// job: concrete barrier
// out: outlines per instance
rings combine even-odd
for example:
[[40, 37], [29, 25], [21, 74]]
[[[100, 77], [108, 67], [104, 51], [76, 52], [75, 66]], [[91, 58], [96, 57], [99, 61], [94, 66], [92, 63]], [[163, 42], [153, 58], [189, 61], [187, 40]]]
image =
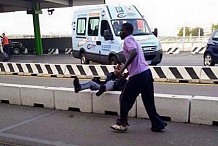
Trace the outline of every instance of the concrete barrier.
[[45, 71], [42, 76], [58, 77], [64, 77], [65, 69], [66, 69], [66, 65], [62, 64], [44, 64]]
[[[99, 97], [94, 94], [97, 92], [92, 92], [93, 102], [93, 113], [110, 114], [118, 114], [119, 116], [120, 110], [120, 106], [119, 101], [120, 93], [122, 92], [118, 91], [109, 91], [104, 93], [100, 96]], [[132, 108], [129, 112], [128, 116], [131, 117], [136, 117], [136, 103], [135, 103]]]
[[[41, 106], [47, 108], [54, 108], [64, 110], [77, 110], [82, 112], [107, 114], [119, 114], [120, 107], [119, 103], [120, 91], [108, 91], [104, 93], [98, 97], [95, 95], [96, 91], [86, 90], [82, 91], [78, 93], [75, 93], [73, 88], [64, 88], [52, 87], [36, 86], [0, 83], [0, 98], [1, 102], [5, 103], [21, 105], [36, 106]], [[155, 101], [157, 112], [166, 120], [178, 122], [185, 122], [197, 124], [214, 125], [218, 125], [218, 97], [195, 96], [195, 97], [184, 95], [157, 94], [155, 95]], [[147, 114], [140, 96], [139, 96], [136, 101], [132, 108], [129, 112], [129, 117], [148, 118]]]
[[21, 105], [21, 97], [19, 85], [11, 84], [0, 84], [0, 101], [2, 102], [6, 102], [6, 103], [8, 102], [10, 104], [14, 104]]
[[109, 72], [113, 72], [114, 70], [114, 65], [89, 65], [89, 68], [87, 74], [89, 76], [92, 78], [95, 77], [100, 77], [102, 79], [106, 79], [106, 77]]
[[[30, 73], [31, 71], [32, 73], [31, 72], [32, 76], [34, 74], [37, 76], [41, 76], [56, 77], [64, 77], [64, 74], [66, 66], [62, 64], [45, 64], [47, 63], [34, 64], [30, 63], [28, 68], [29, 70], [31, 69]], [[29, 71], [27, 72], [25, 72], [25, 74], [27, 73], [27, 75]]]
[[173, 48], [169, 48], [166, 52], [166, 54], [179, 54], [180, 53], [180, 49], [177, 47]]
[[196, 96], [192, 99], [191, 104], [190, 121], [190, 123], [200, 124], [211, 125], [217, 125], [218, 123], [218, 97], [212, 97], [200, 96]]
[[5, 71], [4, 64], [3, 62], [0, 62], [0, 75], [5, 75]]
[[197, 83], [201, 82], [199, 81], [200, 77], [201, 69], [203, 67], [197, 66], [193, 67], [189, 66], [191, 67], [185, 66], [180, 66], [176, 67], [169, 67], [169, 70], [167, 76], [167, 81], [172, 82], [184, 82]]
[[191, 54], [204, 54], [206, 47], [207, 46], [198, 46], [194, 47], [191, 51]]
[[22, 105], [33, 106], [41, 106], [47, 108], [53, 108], [55, 107], [54, 100], [54, 95], [52, 88], [41, 86], [29, 86], [28, 85], [20, 87], [21, 93], [21, 97]]
[[72, 54], [73, 49], [71, 48], [65, 48], [65, 54]]
[[78, 111], [91, 113], [92, 111], [92, 95], [90, 91], [91, 90], [84, 90], [77, 93], [74, 92], [74, 88], [53, 88], [54, 92], [55, 105], [55, 109], [68, 110], [74, 110]]
[[5, 70], [5, 74], [14, 75], [23, 75], [22, 64], [20, 63], [12, 63], [6, 62], [8, 63], [4, 63]]
[[39, 75], [43, 76], [39, 73], [42, 73], [42, 71], [40, 63], [25, 63], [24, 68], [23, 66], [24, 75], [31, 76], [41, 76]]
[[202, 67], [200, 78], [200, 82], [203, 83], [218, 83], [218, 68], [216, 67]]
[[57, 48], [49, 48], [48, 50], [48, 54], [59, 54], [59, 49]]
[[87, 73], [89, 69], [89, 66], [87, 65], [75, 64], [71, 64], [73, 65], [66, 65], [66, 68], [64, 73], [64, 77], [72, 77], [77, 76], [79, 78], [85, 78], [89, 79], [92, 78], [88, 76]]
[[[178, 95], [160, 94], [155, 94], [155, 99], [156, 109], [160, 116], [161, 116], [167, 120], [171, 121], [180, 122], [189, 122], [189, 115], [190, 101], [192, 98], [192, 96], [182, 95]], [[142, 101], [141, 96], [138, 98], [137, 99], [137, 117], [142, 118], [148, 118], [148, 116], [146, 112]]]
[[160, 82], [158, 81], [162, 82], [166, 82], [167, 81], [167, 77], [169, 68], [168, 66], [162, 66], [164, 67], [160, 66], [162, 67], [158, 66], [160, 67], [156, 66], [152, 66], [150, 67], [153, 77], [154, 81]]

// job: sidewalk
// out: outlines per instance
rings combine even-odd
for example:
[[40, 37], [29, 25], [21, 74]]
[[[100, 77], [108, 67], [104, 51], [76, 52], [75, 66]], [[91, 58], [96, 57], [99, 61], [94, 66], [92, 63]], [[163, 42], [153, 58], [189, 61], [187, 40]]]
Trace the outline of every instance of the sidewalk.
[[108, 127], [115, 122], [116, 116], [109, 115], [93, 114], [70, 111], [65, 111], [50, 109], [35, 107], [19, 106], [0, 103], [0, 145], [7, 146], [48, 146], [52, 145], [61, 146], [218, 146], [218, 126], [210, 126], [181, 123], [168, 122], [165, 132], [155, 133], [150, 130], [150, 121], [146, 119], [129, 118], [130, 127], [126, 133], [115, 133]]

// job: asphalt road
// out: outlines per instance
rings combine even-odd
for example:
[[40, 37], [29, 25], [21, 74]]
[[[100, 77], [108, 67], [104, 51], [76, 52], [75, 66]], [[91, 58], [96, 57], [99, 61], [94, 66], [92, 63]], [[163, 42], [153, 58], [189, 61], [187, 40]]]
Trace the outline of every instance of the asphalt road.
[[[69, 55], [63, 54], [59, 54], [57, 55], [39, 55], [41, 56], [35, 55], [16, 55], [11, 57], [11, 62], [24, 62], [43, 63], [47, 63], [64, 64], [64, 63], [71, 64], [79, 64], [80, 62], [80, 60], [73, 57], [72, 55], [68, 54]], [[157, 66], [203, 66], [203, 58], [202, 54], [195, 54], [193, 55], [189, 52], [182, 52], [184, 53], [176, 54], [163, 54], [163, 57], [162, 62]]]

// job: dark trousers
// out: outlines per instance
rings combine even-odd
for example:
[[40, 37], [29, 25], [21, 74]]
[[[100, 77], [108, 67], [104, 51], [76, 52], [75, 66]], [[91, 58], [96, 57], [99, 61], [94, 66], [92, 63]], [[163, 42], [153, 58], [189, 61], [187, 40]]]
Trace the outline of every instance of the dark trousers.
[[10, 59], [10, 50], [9, 45], [4, 45], [3, 51], [7, 53]]
[[149, 69], [132, 77], [130, 77], [120, 96], [120, 122], [125, 125], [127, 121], [127, 118], [129, 110], [131, 109], [138, 95], [141, 93], [142, 99], [144, 105], [151, 122], [153, 128], [158, 127], [165, 125], [156, 111], [154, 100], [154, 95], [153, 78], [150, 69]]

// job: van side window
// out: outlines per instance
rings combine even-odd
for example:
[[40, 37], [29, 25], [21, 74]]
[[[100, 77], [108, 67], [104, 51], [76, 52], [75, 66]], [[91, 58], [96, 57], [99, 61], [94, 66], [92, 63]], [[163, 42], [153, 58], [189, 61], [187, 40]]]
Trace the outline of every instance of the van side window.
[[88, 35], [91, 36], [98, 36], [99, 24], [99, 17], [94, 17], [89, 19], [88, 28]]
[[109, 24], [107, 20], [102, 20], [101, 23], [101, 36], [104, 36], [104, 30], [110, 30], [111, 33], [111, 30]]
[[76, 31], [77, 35], [85, 35], [86, 29], [85, 25], [86, 27], [86, 18], [78, 18], [77, 23], [77, 27]]

